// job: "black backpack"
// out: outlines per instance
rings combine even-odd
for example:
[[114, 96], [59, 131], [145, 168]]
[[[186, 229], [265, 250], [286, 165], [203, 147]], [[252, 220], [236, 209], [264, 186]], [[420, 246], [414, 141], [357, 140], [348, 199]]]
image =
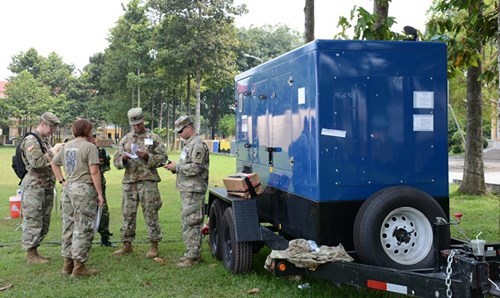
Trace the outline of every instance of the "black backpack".
[[27, 132], [21, 141], [16, 147], [16, 151], [14, 156], [12, 156], [12, 167], [17, 176], [22, 180], [27, 173], [26, 167], [23, 161], [22, 156], [22, 151], [21, 146], [24, 140], [28, 135], [32, 135], [36, 137], [38, 141], [42, 151], [42, 153], [46, 154], [46, 150], [43, 144], [41, 139], [38, 135], [38, 134], [31, 132]]

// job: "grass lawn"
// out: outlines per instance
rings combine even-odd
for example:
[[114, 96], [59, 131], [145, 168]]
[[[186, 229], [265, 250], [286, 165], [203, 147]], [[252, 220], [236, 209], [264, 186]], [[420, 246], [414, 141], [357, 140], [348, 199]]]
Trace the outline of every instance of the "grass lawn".
[[[160, 257], [165, 260], [166, 264], [160, 264], [144, 257], [149, 247], [142, 212], [138, 213], [137, 233], [133, 253], [122, 257], [110, 256], [113, 249], [101, 247], [97, 243], [100, 238], [96, 235], [87, 265], [102, 272], [96, 277], [75, 280], [61, 275], [62, 261], [60, 254], [61, 214], [58, 206], [53, 210], [50, 230], [39, 251], [53, 260], [47, 265], [25, 266], [25, 254], [20, 247], [21, 230], [15, 228], [20, 224], [20, 219], [9, 219], [9, 197], [16, 194], [18, 180], [10, 166], [14, 147], [0, 147], [0, 166], [5, 170], [0, 172], [0, 288], [7, 285], [14, 285], [8, 290], [1, 292], [2, 297], [109, 297], [233, 297], [249, 296], [248, 291], [254, 288], [261, 290], [254, 296], [264, 297], [397, 297], [396, 295], [366, 290], [359, 290], [346, 286], [338, 288], [327, 282], [315, 280], [300, 281], [283, 279], [274, 277], [263, 268], [264, 260], [270, 251], [264, 248], [254, 258], [252, 273], [238, 276], [228, 273], [223, 267], [222, 263], [212, 258], [208, 250], [207, 239], [203, 243], [202, 263], [196, 267], [182, 270], [175, 267], [175, 263], [184, 251], [180, 227], [180, 202], [179, 195], [175, 188], [175, 176], [164, 170], [160, 169], [162, 181], [159, 185], [163, 201], [160, 217], [163, 239], [159, 246]], [[482, 237], [490, 241], [499, 241], [498, 218], [499, 214], [498, 197], [493, 196], [479, 197], [463, 197], [456, 194], [456, 188], [451, 187], [451, 213], [459, 211], [465, 214], [460, 226], [470, 238], [482, 231]], [[113, 169], [106, 173], [107, 185], [107, 195], [111, 216], [110, 230], [114, 235], [111, 241], [120, 246], [119, 232], [121, 221], [121, 179], [124, 172]], [[235, 160], [232, 156], [211, 155], [209, 186], [222, 185], [222, 177], [234, 173]], [[302, 291], [296, 287], [303, 282], [310, 282], [310, 288]], [[179, 155], [172, 153], [168, 159], [177, 160]]]

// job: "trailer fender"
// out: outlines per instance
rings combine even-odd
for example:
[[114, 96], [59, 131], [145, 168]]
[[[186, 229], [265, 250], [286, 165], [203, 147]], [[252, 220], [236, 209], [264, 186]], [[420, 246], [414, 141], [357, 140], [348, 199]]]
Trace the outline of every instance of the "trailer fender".
[[243, 242], [254, 241], [262, 241], [262, 235], [259, 221], [257, 205], [257, 200], [253, 199], [246, 200], [236, 199], [232, 200], [233, 216], [233, 225], [235, 229], [235, 241]]

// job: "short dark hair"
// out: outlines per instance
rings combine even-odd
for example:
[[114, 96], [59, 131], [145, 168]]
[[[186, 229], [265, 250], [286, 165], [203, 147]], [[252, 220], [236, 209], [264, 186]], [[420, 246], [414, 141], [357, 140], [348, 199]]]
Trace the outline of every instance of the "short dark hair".
[[86, 138], [90, 137], [92, 133], [92, 129], [93, 125], [92, 124], [89, 120], [85, 119], [78, 119], [80, 120], [76, 120], [73, 124], [72, 131], [74, 136], [77, 137], [86, 137]]

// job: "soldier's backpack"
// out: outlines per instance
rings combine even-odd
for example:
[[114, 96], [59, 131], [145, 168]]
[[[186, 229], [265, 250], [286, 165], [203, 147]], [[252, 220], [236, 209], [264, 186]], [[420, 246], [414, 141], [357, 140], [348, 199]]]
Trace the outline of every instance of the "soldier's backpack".
[[28, 135], [32, 135], [36, 137], [40, 145], [43, 154], [44, 153], [46, 152], [45, 146], [44, 148], [41, 138], [37, 134], [32, 132], [27, 132], [21, 141], [16, 147], [16, 150], [15, 155], [12, 156], [12, 167], [17, 176], [22, 180], [27, 173], [26, 167], [23, 161], [22, 156], [22, 151], [21, 146], [23, 141]]

